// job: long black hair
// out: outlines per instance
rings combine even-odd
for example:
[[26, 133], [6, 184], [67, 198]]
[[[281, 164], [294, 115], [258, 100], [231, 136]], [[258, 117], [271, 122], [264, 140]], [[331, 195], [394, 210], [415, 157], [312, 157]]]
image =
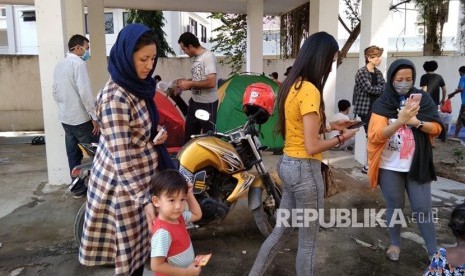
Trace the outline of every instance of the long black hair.
[[337, 42], [333, 36], [325, 32], [317, 32], [308, 37], [302, 46], [291, 69], [286, 78], [279, 88], [278, 99], [278, 119], [276, 131], [285, 137], [285, 112], [284, 107], [286, 99], [293, 85], [297, 91], [302, 85], [302, 81], [307, 81], [312, 83], [320, 92], [320, 111], [321, 121], [320, 132], [323, 132], [326, 126], [325, 107], [323, 97], [323, 89], [330, 72], [335, 54], [338, 52], [339, 48]]

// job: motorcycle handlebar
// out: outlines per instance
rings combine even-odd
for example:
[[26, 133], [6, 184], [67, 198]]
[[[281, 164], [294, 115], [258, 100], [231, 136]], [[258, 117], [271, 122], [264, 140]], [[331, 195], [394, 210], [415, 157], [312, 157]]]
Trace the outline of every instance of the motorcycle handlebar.
[[[191, 135], [191, 139], [202, 137], [206, 137], [211, 136], [219, 138], [229, 138], [230, 133], [238, 130], [236, 129], [227, 133], [215, 132], [217, 131], [211, 130], [207, 131], [206, 133], [196, 134]], [[250, 134], [254, 136], [258, 136], [258, 132], [253, 123], [248, 120], [244, 125], [240, 127], [246, 134]]]
[[214, 136], [220, 138], [226, 137], [229, 136], [223, 133], [212, 131], [208, 131], [207, 133], [197, 134], [191, 135], [191, 138], [197, 138], [201, 137]]

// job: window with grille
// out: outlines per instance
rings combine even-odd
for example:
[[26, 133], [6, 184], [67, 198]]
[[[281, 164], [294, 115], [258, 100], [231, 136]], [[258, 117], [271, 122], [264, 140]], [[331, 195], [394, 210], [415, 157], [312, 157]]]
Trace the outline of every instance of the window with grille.
[[[113, 13], [104, 13], [105, 27], [105, 33], [108, 34], [114, 34], [114, 28]], [[88, 29], [88, 14], [85, 14], [85, 30], [86, 34], [89, 34]]]
[[189, 24], [187, 30], [188, 31], [192, 33], [197, 36], [198, 35], [197, 30], [197, 21], [191, 18], [189, 18]]
[[128, 25], [127, 20], [129, 16], [129, 12], [123, 12], [123, 27], [127, 25]]
[[114, 34], [114, 28], [113, 13], [105, 13], [104, 15], [105, 23], [105, 33], [108, 34]]
[[201, 30], [201, 42], [206, 43], [207, 41], [207, 31], [206, 27], [200, 24]]

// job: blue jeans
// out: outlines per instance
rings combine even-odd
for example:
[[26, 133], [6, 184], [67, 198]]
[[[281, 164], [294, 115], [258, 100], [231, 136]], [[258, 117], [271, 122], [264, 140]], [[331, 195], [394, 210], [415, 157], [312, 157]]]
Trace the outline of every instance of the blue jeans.
[[74, 126], [62, 123], [65, 133], [65, 143], [69, 166], [70, 172], [75, 166], [80, 165], [83, 157], [82, 153], [78, 146], [78, 143], [98, 143], [99, 135], [92, 135], [93, 125], [91, 120], [82, 124]]
[[[324, 186], [321, 173], [321, 162], [313, 159], [304, 159], [294, 158], [283, 155], [278, 165], [278, 173], [283, 182], [283, 195], [279, 211], [286, 210], [290, 213], [292, 209], [310, 209], [317, 210], [323, 208]], [[313, 275], [315, 256], [317, 235], [319, 231], [319, 223], [318, 219], [306, 226], [298, 228], [298, 248], [295, 265], [296, 275], [301, 276]], [[257, 257], [251, 270], [248, 276], [263, 275], [268, 267], [272, 262], [277, 253], [288, 240], [292, 233], [293, 227], [284, 227], [285, 223], [277, 225], [261, 247]], [[287, 220], [289, 225], [292, 225], [291, 216]]]
[[[422, 184], [409, 179], [406, 172], [399, 172], [383, 169], [379, 169], [379, 182], [387, 207], [386, 213], [388, 226], [392, 218], [395, 209], [403, 210], [405, 203], [405, 192], [406, 190], [413, 212], [413, 214], [426, 245], [428, 256], [433, 256], [437, 249], [436, 234], [432, 211], [431, 190], [431, 183], [426, 183]], [[387, 227], [391, 240], [391, 244], [400, 247], [401, 224], [397, 223], [391, 227]], [[400, 218], [395, 217], [396, 221]]]

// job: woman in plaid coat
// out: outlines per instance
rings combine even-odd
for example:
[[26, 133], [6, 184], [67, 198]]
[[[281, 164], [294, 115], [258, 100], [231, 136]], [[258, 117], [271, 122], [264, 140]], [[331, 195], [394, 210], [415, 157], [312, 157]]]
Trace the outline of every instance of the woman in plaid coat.
[[85, 265], [115, 264], [115, 275], [142, 275], [144, 264], [148, 257], [150, 246], [149, 227], [155, 217], [155, 210], [150, 201], [150, 190], [149, 183], [157, 168], [168, 156], [163, 144], [167, 137], [166, 131], [157, 141], [153, 142], [158, 126], [158, 114], [153, 99], [155, 91], [155, 83], [151, 76], [154, 70], [157, 58], [156, 42], [150, 29], [140, 24], [131, 24], [122, 29], [110, 53], [108, 69], [111, 77], [97, 97], [97, 115], [101, 133], [99, 143], [89, 181], [84, 228], [78, 260]]

